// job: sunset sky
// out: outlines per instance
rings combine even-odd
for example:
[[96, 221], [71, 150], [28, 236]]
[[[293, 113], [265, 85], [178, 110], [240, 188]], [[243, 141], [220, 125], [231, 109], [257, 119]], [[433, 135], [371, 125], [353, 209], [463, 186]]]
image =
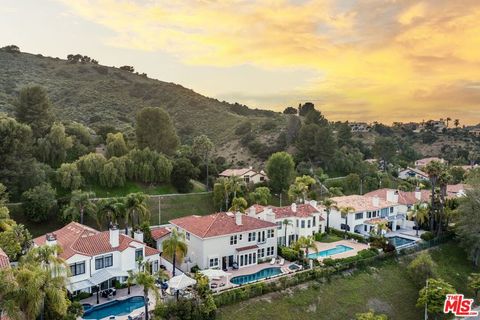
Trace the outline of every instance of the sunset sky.
[[330, 120], [399, 121], [414, 121], [450, 117], [471, 124], [480, 122], [480, 0], [429, 0], [425, 1], [381, 0], [331, 0], [319, 1], [297, 0], [187, 0], [179, 1], [129, 0], [2, 0], [0, 8], [0, 46], [17, 43], [23, 51], [64, 58], [70, 53], [86, 54], [106, 65], [133, 65], [139, 71], [161, 80], [178, 83], [205, 95], [232, 102], [240, 102], [252, 107], [282, 110], [287, 106], [297, 106], [299, 102], [312, 101]]

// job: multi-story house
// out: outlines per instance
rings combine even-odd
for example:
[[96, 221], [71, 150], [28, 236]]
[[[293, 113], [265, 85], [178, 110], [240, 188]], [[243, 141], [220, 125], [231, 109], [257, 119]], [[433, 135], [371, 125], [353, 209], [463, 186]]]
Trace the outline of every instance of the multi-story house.
[[[366, 235], [373, 231], [378, 231], [377, 226], [383, 223], [387, 225], [389, 229], [394, 231], [403, 226], [405, 222], [405, 215], [398, 212], [398, 204], [375, 197], [364, 196], [360, 195], [351, 195], [349, 196], [333, 197], [332, 200], [336, 202], [337, 209], [331, 209], [330, 214], [330, 220], [329, 225], [334, 228], [354, 232]], [[349, 207], [353, 209], [348, 215], [347, 224], [345, 224], [345, 218], [341, 216], [340, 208]], [[326, 219], [326, 213], [322, 216]]]
[[128, 276], [128, 270], [138, 271], [138, 261], [142, 260], [150, 264], [152, 273], [159, 270], [159, 251], [146, 245], [143, 241], [143, 233], [137, 231], [133, 238], [121, 233], [117, 226], [112, 226], [109, 231], [101, 232], [89, 227], [75, 222], [71, 222], [59, 230], [34, 239], [34, 245], [38, 246], [45, 245], [58, 245], [61, 249], [58, 256], [64, 260], [70, 269], [68, 290], [74, 295], [81, 291], [93, 292], [98, 289], [103, 290], [113, 287], [116, 281], [124, 282]]
[[324, 232], [325, 224], [324, 220], [322, 217], [323, 207], [319, 207], [316, 201], [313, 200], [305, 204], [296, 204], [294, 203], [289, 206], [281, 207], [254, 205], [247, 209], [247, 213], [249, 216], [269, 221], [274, 221], [277, 226], [277, 240], [280, 245], [288, 245], [302, 237], [311, 236], [319, 232]]
[[269, 221], [254, 218], [241, 213], [222, 212], [204, 216], [194, 215], [175, 219], [170, 221], [172, 226], [185, 234], [188, 252], [181, 267], [182, 270], [187, 270], [196, 265], [201, 269], [214, 268], [226, 269], [231, 268], [241, 268], [257, 264], [262, 261], [276, 257], [277, 253], [276, 225], [273, 220]]
[[410, 210], [416, 203], [423, 202], [430, 202], [431, 192], [428, 190], [419, 190], [410, 192], [406, 191], [402, 191], [395, 189], [384, 188], [369, 192], [364, 196], [373, 197], [377, 197], [384, 201], [387, 201], [398, 205], [397, 209], [398, 213], [403, 215], [407, 215]]

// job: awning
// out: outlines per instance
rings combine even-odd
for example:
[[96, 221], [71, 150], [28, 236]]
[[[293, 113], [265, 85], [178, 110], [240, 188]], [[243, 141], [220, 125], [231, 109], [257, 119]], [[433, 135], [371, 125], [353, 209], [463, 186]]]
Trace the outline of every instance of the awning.
[[385, 223], [389, 222], [385, 219], [381, 218], [374, 218], [372, 219], [367, 220], [363, 223], [365, 224], [372, 225], [376, 225], [381, 223]]
[[95, 286], [95, 284], [91, 282], [91, 281], [87, 279], [87, 280], [78, 281], [78, 282], [71, 283], [66, 286], [68, 291], [69, 291], [72, 293], [75, 291], [84, 289], [89, 288], [93, 286]]
[[207, 269], [205, 270], [201, 270], [200, 273], [211, 279], [214, 278], [216, 278], [230, 276], [231, 274], [226, 272], [222, 270], [216, 269]]
[[258, 245], [251, 245], [249, 246], [238, 248], [235, 250], [238, 251], [238, 252], [251, 250], [258, 249]]
[[106, 268], [108, 269], [103, 269], [97, 273], [93, 274], [90, 280], [94, 285], [98, 285], [105, 281], [106, 281], [112, 278], [119, 277], [126, 277], [128, 276], [128, 272], [120, 270], [121, 269], [111, 268]]
[[169, 287], [172, 289], [177, 289], [181, 290], [186, 288], [187, 287], [192, 286], [196, 284], [196, 280], [189, 277], [184, 274], [180, 274], [182, 275], [176, 276], [168, 280]]

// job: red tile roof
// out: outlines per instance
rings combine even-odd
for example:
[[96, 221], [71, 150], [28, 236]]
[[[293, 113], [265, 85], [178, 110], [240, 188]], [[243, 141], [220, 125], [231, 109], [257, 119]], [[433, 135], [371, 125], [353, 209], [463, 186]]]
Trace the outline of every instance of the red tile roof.
[[0, 269], [10, 267], [10, 262], [8, 257], [4, 251], [0, 247]]
[[[280, 207], [269, 206], [275, 214], [275, 218], [277, 219], [291, 217], [297, 217], [304, 218], [312, 216], [313, 213], [322, 212], [317, 208], [316, 208], [310, 204], [298, 204], [300, 205], [296, 205], [296, 209], [295, 212], [290, 204], [290, 206]], [[320, 221], [324, 219], [320, 217]]]
[[378, 197], [378, 206], [374, 204], [374, 197], [369, 196], [365, 195], [351, 195], [349, 196], [333, 197], [332, 200], [336, 202], [336, 207], [350, 207], [354, 208], [355, 212], [361, 212], [371, 210], [377, 210], [395, 205], [394, 203], [385, 200]]
[[387, 191], [396, 192], [398, 195], [398, 203], [404, 205], [412, 205], [420, 201], [425, 202], [429, 202], [431, 194], [429, 190], [420, 190], [420, 199], [417, 199], [414, 191], [410, 192], [403, 191], [392, 189], [385, 188], [381, 189], [375, 190], [364, 195], [367, 196], [372, 197], [376, 196], [383, 200], [387, 199]]
[[219, 176], [229, 176], [227, 177], [234, 176], [242, 176], [249, 172], [249, 171], [253, 171], [253, 169], [247, 168], [242, 168], [240, 169], [227, 169], [220, 173]]
[[257, 204], [253, 204], [250, 208], [248, 208], [246, 212], [249, 212], [253, 207], [255, 210], [255, 214], [259, 214], [260, 212], [264, 211], [266, 207], [262, 205]]
[[[87, 226], [74, 222], [72, 222], [57, 231], [53, 232], [56, 236], [57, 244], [62, 247], [62, 251], [59, 255], [62, 259], [67, 259], [76, 254], [88, 256], [94, 256], [105, 253], [116, 251], [123, 251], [130, 247], [134, 247], [130, 244], [134, 243], [143, 244], [143, 243], [123, 234], [119, 234], [119, 247], [112, 247], [110, 243], [110, 236], [109, 231], [105, 231], [101, 232]], [[33, 240], [36, 245], [43, 245], [46, 241], [45, 235], [36, 238]]]
[[472, 187], [466, 184], [456, 184], [454, 185], [447, 185], [447, 194], [450, 196], [456, 196], [456, 194], [463, 191], [464, 192]]
[[160, 250], [159, 252], [157, 249], [152, 248], [148, 246], [146, 246], [145, 249], [145, 256], [150, 256], [160, 254]]
[[171, 233], [170, 229], [163, 227], [155, 227], [151, 229], [151, 233], [154, 240], [156, 241], [161, 238], [166, 236]]
[[236, 225], [235, 213], [232, 213], [222, 212], [204, 216], [193, 215], [175, 219], [169, 222], [201, 238], [206, 238], [243, 232], [259, 229], [267, 228], [277, 226], [273, 223], [269, 222], [242, 214], [242, 225]]

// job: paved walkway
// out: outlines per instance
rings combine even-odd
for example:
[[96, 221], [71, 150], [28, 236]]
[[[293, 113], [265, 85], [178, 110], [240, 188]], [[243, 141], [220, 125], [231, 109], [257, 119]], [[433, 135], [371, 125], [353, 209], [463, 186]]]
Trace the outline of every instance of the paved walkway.
[[[319, 262], [320, 261], [326, 258], [334, 258], [332, 259], [344, 258], [354, 256], [360, 251], [369, 248], [369, 245], [351, 240], [342, 240], [334, 242], [328, 243], [315, 241], [318, 252], [326, 250], [333, 249], [338, 245], [343, 245], [354, 249], [352, 250], [341, 253], [335, 254], [331, 256], [318, 258]], [[310, 250], [309, 254], [314, 252]]]

